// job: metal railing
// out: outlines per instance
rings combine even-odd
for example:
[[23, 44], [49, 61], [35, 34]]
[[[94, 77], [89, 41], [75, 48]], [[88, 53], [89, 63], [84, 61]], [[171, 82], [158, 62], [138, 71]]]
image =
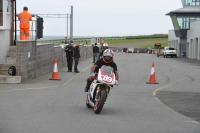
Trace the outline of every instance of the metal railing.
[[[36, 35], [35, 37], [36, 33], [36, 29], [33, 28], [36, 28], [36, 20], [34, 20], [30, 21], [31, 25], [30, 23], [29, 37], [30, 35], [29, 40], [36, 40]], [[16, 30], [17, 32], [13, 34], [16, 34], [17, 36], [16, 40], [20, 40], [20, 30]], [[19, 20], [16, 21], [19, 22]], [[35, 35], [34, 33], [35, 31]], [[34, 23], [35, 23], [35, 24], [34, 25]], [[19, 24], [18, 23], [18, 25], [19, 25]], [[15, 26], [15, 28], [16, 28], [16, 27]]]

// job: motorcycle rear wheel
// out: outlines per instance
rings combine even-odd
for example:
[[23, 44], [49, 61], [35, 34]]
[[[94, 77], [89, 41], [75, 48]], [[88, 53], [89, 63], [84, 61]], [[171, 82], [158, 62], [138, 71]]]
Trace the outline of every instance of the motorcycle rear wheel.
[[105, 89], [101, 90], [97, 95], [99, 95], [97, 97], [97, 101], [96, 101], [93, 109], [94, 109], [95, 114], [99, 114], [101, 111], [103, 107], [106, 100], [107, 94], [106, 95], [106, 90]]

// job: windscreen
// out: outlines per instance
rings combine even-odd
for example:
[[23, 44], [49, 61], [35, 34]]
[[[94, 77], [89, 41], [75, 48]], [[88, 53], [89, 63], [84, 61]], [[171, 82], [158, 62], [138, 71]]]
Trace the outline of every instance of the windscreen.
[[107, 74], [110, 75], [113, 73], [113, 68], [109, 66], [103, 65], [101, 68], [102, 71]]

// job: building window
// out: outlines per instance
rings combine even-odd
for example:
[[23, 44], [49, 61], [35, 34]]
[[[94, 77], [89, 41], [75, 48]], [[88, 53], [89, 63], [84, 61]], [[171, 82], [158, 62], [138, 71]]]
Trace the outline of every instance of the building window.
[[188, 17], [178, 16], [177, 18], [180, 29], [190, 29], [190, 22], [198, 20], [200, 20], [200, 17]]
[[182, 5], [185, 6], [199, 6], [200, 4], [200, 0], [182, 0]]
[[189, 23], [190, 25], [189, 21], [189, 17], [177, 17], [177, 18], [179, 25], [180, 29], [189, 29]]
[[3, 26], [3, 0], [0, 0], [0, 26]]

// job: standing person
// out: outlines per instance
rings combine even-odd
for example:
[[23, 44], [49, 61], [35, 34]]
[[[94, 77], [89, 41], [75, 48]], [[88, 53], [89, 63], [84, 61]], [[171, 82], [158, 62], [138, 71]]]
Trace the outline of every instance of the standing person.
[[94, 51], [93, 47], [94, 49], [94, 44], [92, 44], [93, 57], [93, 64], [95, 62]]
[[70, 37], [69, 43], [73, 44], [73, 41]]
[[101, 43], [99, 55], [99, 60], [103, 55], [104, 50], [108, 49], [108, 44], [106, 43], [102, 44]]
[[104, 40], [103, 38], [101, 41], [102, 46], [103, 45], [105, 41]]
[[79, 47], [80, 43], [78, 42], [74, 48], [74, 63], [75, 61], [74, 67], [74, 71], [75, 73], [79, 73], [78, 69], [77, 68], [79, 61], [80, 57], [81, 59], [80, 54], [80, 48]]
[[99, 46], [98, 48], [97, 43], [95, 43], [95, 46], [93, 48], [93, 63], [96, 63], [94, 62], [98, 60]]
[[66, 45], [68, 42], [67, 37], [65, 37], [64, 42]]
[[73, 48], [72, 44], [68, 44], [65, 48], [66, 56], [67, 58], [67, 62], [68, 72], [72, 72], [73, 60]]
[[28, 7], [25, 6], [23, 9], [23, 13], [22, 11], [18, 16], [18, 20], [20, 21], [20, 40], [29, 40], [29, 27], [30, 29], [29, 21], [32, 21], [32, 16], [28, 11]]

